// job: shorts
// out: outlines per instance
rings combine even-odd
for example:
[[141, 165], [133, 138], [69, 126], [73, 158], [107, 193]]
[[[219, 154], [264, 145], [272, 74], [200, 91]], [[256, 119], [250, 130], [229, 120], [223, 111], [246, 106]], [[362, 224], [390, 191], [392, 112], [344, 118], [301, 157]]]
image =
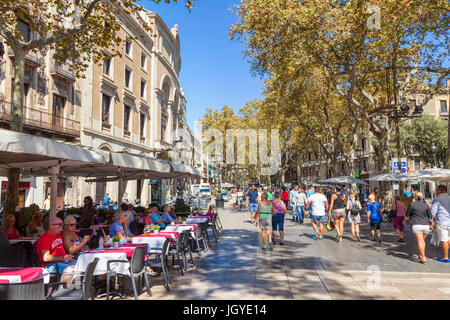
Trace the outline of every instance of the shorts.
[[326, 217], [325, 215], [321, 216], [319, 216], [311, 215], [311, 221], [314, 222], [320, 222], [325, 223], [326, 221]]
[[281, 213], [277, 213], [273, 215], [272, 220], [272, 227], [273, 231], [284, 231], [284, 221], [285, 219], [284, 214]]
[[403, 222], [405, 217], [403, 216], [397, 216], [393, 218], [393, 226], [395, 230], [400, 230], [402, 233], [404, 230], [404, 226]]
[[346, 209], [344, 208], [340, 208], [336, 209], [333, 209], [332, 212], [334, 217], [338, 218], [342, 216], [345, 216], [346, 214]]
[[261, 230], [270, 229], [272, 228], [272, 218], [261, 219], [260, 217], [259, 221], [259, 225]]
[[381, 222], [376, 223], [372, 223], [371, 221], [370, 226], [371, 230], [381, 230]]
[[69, 267], [75, 266], [77, 262], [78, 261], [74, 260], [73, 261], [66, 263], [60, 262], [48, 264], [48, 265], [44, 267], [49, 273], [56, 273], [56, 268], [58, 268], [58, 270], [59, 274], [63, 274], [65, 270]]
[[450, 226], [443, 226], [439, 224], [437, 224], [436, 227], [437, 230], [439, 235], [439, 238], [441, 242], [445, 242], [449, 241], [450, 227]]
[[354, 215], [350, 213], [348, 215], [348, 221], [351, 223], [360, 224], [361, 222], [361, 217], [359, 213], [356, 215]]
[[412, 230], [414, 234], [422, 233], [427, 234], [430, 232], [430, 228], [429, 225], [412, 225]]
[[249, 211], [252, 212], [257, 212], [258, 208], [258, 203], [250, 203], [249, 206]]
[[239, 204], [243, 204], [244, 200], [245, 199], [241, 198], [239, 200]]

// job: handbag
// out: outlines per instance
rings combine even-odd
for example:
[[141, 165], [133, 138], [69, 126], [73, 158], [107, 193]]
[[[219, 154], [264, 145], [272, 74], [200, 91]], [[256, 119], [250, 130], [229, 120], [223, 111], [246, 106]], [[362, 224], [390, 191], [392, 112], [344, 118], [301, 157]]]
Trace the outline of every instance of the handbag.
[[326, 229], [327, 231], [331, 231], [335, 229], [335, 225], [333, 221], [329, 218], [328, 217], [327, 226], [326, 224]]
[[432, 232], [431, 234], [430, 245], [432, 245], [436, 247], [439, 247], [440, 245], [439, 237], [439, 233], [435, 227]]
[[397, 211], [395, 210], [390, 210], [388, 214], [390, 218], [392, 218], [396, 217]]

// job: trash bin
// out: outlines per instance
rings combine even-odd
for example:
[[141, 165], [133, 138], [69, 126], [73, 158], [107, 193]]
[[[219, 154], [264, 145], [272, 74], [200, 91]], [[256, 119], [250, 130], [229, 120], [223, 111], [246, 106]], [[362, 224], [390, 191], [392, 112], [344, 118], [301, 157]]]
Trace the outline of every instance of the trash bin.
[[216, 197], [215, 201], [216, 203], [216, 208], [224, 208], [224, 199], [221, 197]]

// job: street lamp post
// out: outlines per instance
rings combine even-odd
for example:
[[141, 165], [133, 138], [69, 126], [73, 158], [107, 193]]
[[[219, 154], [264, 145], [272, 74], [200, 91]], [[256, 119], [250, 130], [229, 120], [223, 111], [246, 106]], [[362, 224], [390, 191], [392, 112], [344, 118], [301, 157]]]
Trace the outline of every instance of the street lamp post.
[[434, 157], [434, 168], [438, 168], [437, 167], [436, 152], [437, 148], [433, 142], [431, 147]]

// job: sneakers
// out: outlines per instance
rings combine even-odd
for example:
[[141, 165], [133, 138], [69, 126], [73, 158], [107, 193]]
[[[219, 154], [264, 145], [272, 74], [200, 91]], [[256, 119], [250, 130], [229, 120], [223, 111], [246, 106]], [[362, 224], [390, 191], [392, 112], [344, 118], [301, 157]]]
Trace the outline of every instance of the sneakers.
[[313, 235], [313, 239], [316, 240], [317, 240], [319, 233], [319, 231], [318, 231]]
[[319, 240], [323, 240], [323, 236], [321, 236], [320, 235]]
[[283, 244], [285, 243], [280, 241], [280, 245], [285, 245]]

